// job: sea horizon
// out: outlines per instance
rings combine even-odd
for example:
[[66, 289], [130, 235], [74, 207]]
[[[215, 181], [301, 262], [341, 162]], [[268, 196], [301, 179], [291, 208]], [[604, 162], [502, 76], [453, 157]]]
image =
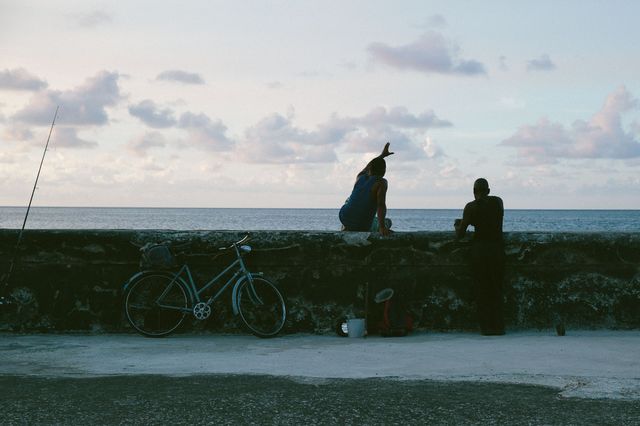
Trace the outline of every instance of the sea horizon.
[[[26, 229], [137, 229], [182, 230], [287, 230], [336, 231], [342, 229], [338, 215], [339, 208], [290, 208], [180, 207], [93, 207], [31, 206], [28, 217]], [[640, 232], [640, 210], [624, 209], [505, 209], [504, 232], [519, 231], [548, 232]], [[399, 209], [387, 209], [387, 217], [393, 221], [392, 229], [396, 231], [451, 231], [454, 220], [462, 216], [462, 208], [448, 209]], [[11, 229], [21, 229], [28, 209], [18, 206], [2, 206], [0, 210], [0, 228]]]
[[[249, 210], [253, 209], [272, 210], [339, 210], [341, 206], [339, 207], [174, 207], [152, 206], [82, 206], [72, 205], [68, 206], [52, 205], [32, 205], [31, 208], [67, 208], [90, 209], [245, 209]], [[505, 211], [640, 211], [640, 208], [609, 208], [605, 209], [599, 208], [511, 208], [505, 208]], [[400, 207], [388, 208], [388, 210], [458, 210], [462, 211], [465, 205], [458, 207], [424, 208], [425, 207]], [[27, 208], [27, 206], [7, 205], [1, 205], [0, 208]]]

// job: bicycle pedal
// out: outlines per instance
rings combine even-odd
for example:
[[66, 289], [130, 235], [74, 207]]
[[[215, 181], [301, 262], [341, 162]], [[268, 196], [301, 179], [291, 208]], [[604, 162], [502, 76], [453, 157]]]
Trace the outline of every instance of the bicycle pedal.
[[193, 308], [193, 315], [194, 315], [196, 319], [201, 320], [207, 319], [211, 314], [211, 306], [203, 302], [198, 302]]

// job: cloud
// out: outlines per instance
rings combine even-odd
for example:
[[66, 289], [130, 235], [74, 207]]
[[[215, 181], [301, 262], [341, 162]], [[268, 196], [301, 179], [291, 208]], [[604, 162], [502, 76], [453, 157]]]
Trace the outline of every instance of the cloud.
[[439, 32], [429, 31], [413, 42], [405, 45], [394, 47], [379, 42], [370, 44], [367, 49], [372, 58], [376, 61], [401, 70], [411, 70], [426, 73], [436, 73], [452, 75], [464, 75], [469, 76], [486, 74], [485, 67], [480, 61], [459, 59], [459, 47], [455, 44], [446, 40]]
[[527, 71], [549, 71], [553, 70], [557, 67], [546, 53], [537, 58], [527, 61]]
[[106, 108], [117, 104], [121, 99], [118, 83], [120, 75], [116, 72], [102, 71], [94, 77], [87, 79], [84, 84], [72, 90], [63, 91], [49, 90], [37, 93], [31, 98], [27, 106], [15, 114], [12, 118], [20, 122], [37, 125], [50, 125], [56, 107], [60, 105], [59, 121], [69, 125], [104, 125], [108, 123], [109, 119]]
[[0, 163], [5, 164], [15, 164], [16, 162], [16, 160], [14, 156], [6, 153], [7, 152], [0, 152]]
[[396, 158], [402, 155], [403, 159], [409, 161], [424, 158], [426, 154], [422, 147], [419, 143], [414, 142], [412, 136], [401, 129], [394, 128], [390, 126], [375, 126], [373, 127], [359, 128], [355, 131], [348, 134], [345, 138], [345, 149], [347, 152], [360, 153], [370, 153], [380, 151], [384, 142], [391, 142], [392, 151], [397, 152]]
[[34, 135], [32, 131], [26, 127], [21, 125], [14, 125], [9, 127], [5, 127], [3, 134], [3, 136], [6, 140], [19, 141], [27, 141], [33, 139]]
[[558, 123], [554, 123], [545, 118], [540, 119], [537, 124], [521, 126], [515, 134], [500, 143], [505, 146], [515, 147], [519, 158], [523, 164], [537, 164], [554, 162], [562, 158], [576, 159], [583, 158], [598, 159], [602, 158], [621, 159], [640, 157], [640, 144], [632, 130], [628, 132], [623, 128], [622, 119], [623, 114], [637, 108], [638, 103], [623, 85], [607, 97], [602, 108], [588, 120], [576, 120], [569, 129]]
[[157, 77], [158, 80], [170, 81], [181, 82], [179, 83], [200, 85], [206, 84], [204, 80], [199, 74], [180, 70], [168, 70], [159, 74]]
[[18, 68], [16, 69], [7, 69], [0, 71], [0, 89], [11, 90], [37, 91], [48, 87], [46, 82], [31, 74], [23, 68]]
[[509, 69], [509, 67], [507, 63], [507, 59], [506, 56], [503, 55], [498, 58], [499, 62], [499, 64], [498, 66], [501, 71], [508, 71]]
[[296, 76], [307, 79], [332, 78], [334, 76], [330, 73], [326, 72], [317, 70], [304, 70], [304, 71], [296, 73]]
[[422, 144], [422, 148], [428, 158], [433, 159], [445, 156], [444, 152], [441, 147], [433, 142], [431, 137], [427, 137]]
[[406, 128], [420, 128], [424, 129], [438, 127], [449, 127], [453, 124], [446, 120], [439, 119], [431, 109], [418, 115], [410, 114], [406, 107], [395, 107], [388, 109], [384, 107], [376, 107], [360, 118], [352, 118], [351, 121], [355, 124], [360, 124], [369, 126], [384, 125], [388, 125]]
[[178, 128], [186, 130], [188, 134], [187, 144], [199, 148], [217, 151], [227, 151], [233, 148], [235, 142], [226, 136], [227, 128], [220, 119], [213, 120], [204, 114], [195, 114], [190, 112], [186, 112], [181, 115], [177, 125]]
[[446, 20], [443, 15], [438, 14], [434, 14], [434, 15], [429, 16], [426, 23], [427, 27], [432, 28], [443, 28], [447, 26], [447, 24]]
[[71, 148], [79, 148], [81, 149], [94, 148], [98, 146], [98, 142], [89, 141], [79, 138], [76, 129], [72, 127], [55, 127], [51, 138], [50, 147]]
[[103, 11], [97, 10], [88, 13], [71, 15], [71, 18], [75, 20], [78, 26], [86, 28], [94, 28], [101, 25], [106, 24], [110, 24], [113, 20], [111, 15]]
[[129, 149], [139, 156], [146, 156], [148, 151], [148, 150], [156, 148], [163, 148], [167, 145], [165, 137], [161, 133], [157, 132], [149, 132], [130, 141], [128, 145]]
[[423, 137], [426, 131], [432, 128], [441, 128], [453, 126], [451, 122], [439, 119], [433, 111], [429, 110], [419, 114], [412, 114], [404, 107], [387, 108], [383, 107], [377, 107], [360, 117], [353, 117], [342, 119], [342, 126], [351, 129], [344, 139], [346, 150], [352, 152], [374, 152], [379, 150], [382, 142], [389, 141], [397, 152], [402, 152], [406, 159], [415, 159], [424, 158], [425, 152], [418, 141]]
[[277, 81], [272, 81], [270, 82], [269, 82], [265, 85], [270, 89], [279, 89], [283, 87], [283, 85], [281, 82]]
[[[435, 158], [443, 154], [441, 149], [429, 141], [424, 142], [427, 130], [452, 126], [451, 122], [440, 118], [431, 110], [413, 114], [404, 107], [377, 107], [360, 116], [344, 117], [334, 114], [311, 131], [295, 125], [293, 110], [286, 115], [272, 113], [247, 128], [241, 138], [233, 139], [227, 135], [227, 128], [221, 120], [211, 118], [204, 114], [185, 112], [176, 121], [172, 109], [161, 109], [152, 100], [145, 100], [129, 107], [129, 112], [151, 127], [160, 128], [172, 127], [188, 132], [183, 145], [199, 149], [218, 151], [235, 151], [241, 160], [252, 163], [279, 164], [326, 163], [337, 161], [336, 149], [343, 149], [348, 152], [368, 153], [380, 150], [383, 143], [388, 140], [409, 161], [424, 158]], [[150, 133], [128, 143], [128, 148], [140, 155], [145, 155], [148, 148], [166, 146], [165, 140], [156, 133]]]
[[343, 68], [347, 70], [352, 71], [358, 69], [358, 67], [357, 63], [350, 61], [343, 61], [338, 64], [338, 65]]
[[550, 122], [547, 118], [541, 118], [536, 124], [521, 126], [515, 134], [501, 143], [503, 145], [516, 147], [518, 156], [527, 164], [534, 165], [549, 162], [556, 162], [558, 157], [566, 157], [573, 142], [569, 133], [562, 124]]
[[275, 113], [266, 117], [246, 130], [245, 137], [239, 147], [240, 152], [245, 161], [260, 163], [304, 163], [331, 162], [336, 160], [336, 156], [332, 147], [321, 142], [329, 142], [321, 136], [331, 134], [337, 130], [325, 125], [319, 132], [309, 132], [296, 127], [292, 122], [292, 117], [286, 117]]
[[516, 109], [522, 109], [526, 107], [526, 103], [521, 99], [516, 98], [508, 96], [503, 96], [498, 101], [501, 106], [506, 108], [509, 109], [515, 110]]
[[290, 163], [309, 163], [332, 162], [336, 160], [336, 150], [342, 148], [349, 152], [366, 153], [379, 151], [386, 140], [408, 160], [415, 160], [421, 158], [432, 158], [442, 153], [435, 145], [427, 146], [420, 141], [427, 129], [452, 126], [449, 121], [439, 119], [431, 110], [418, 114], [413, 114], [403, 107], [377, 107], [362, 116], [348, 117], [341, 117], [336, 114], [331, 115], [325, 122], [319, 124], [315, 130], [307, 130], [297, 127], [293, 121], [293, 113], [286, 117], [277, 113], [266, 117], [248, 129], [239, 148], [243, 157], [248, 161], [255, 162]]
[[173, 111], [169, 108], [161, 109], [152, 101], [147, 99], [142, 101], [137, 104], [129, 106], [128, 110], [130, 114], [138, 118], [148, 126], [154, 128], [166, 128], [171, 127], [177, 124], [177, 120], [175, 119]]
[[[246, 161], [254, 163], [288, 163], [333, 161], [335, 157], [334, 151], [323, 149], [314, 149], [314, 145], [310, 143], [311, 139], [310, 133], [295, 126], [292, 121], [292, 116], [287, 117], [274, 113], [264, 118], [254, 125], [248, 128], [245, 132], [244, 138], [238, 147], [241, 155]], [[328, 151], [330, 158], [325, 158]]]

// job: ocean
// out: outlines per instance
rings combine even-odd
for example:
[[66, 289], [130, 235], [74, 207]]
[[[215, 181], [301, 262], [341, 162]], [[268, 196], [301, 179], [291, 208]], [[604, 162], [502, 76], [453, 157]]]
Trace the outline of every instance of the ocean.
[[[149, 229], [194, 230], [310, 230], [318, 231], [339, 230], [338, 209], [196, 208], [103, 208], [81, 207], [31, 207], [25, 229]], [[503, 231], [564, 232], [640, 232], [640, 210], [505, 210]], [[454, 220], [462, 215], [461, 209], [389, 209], [387, 216], [393, 220], [392, 229], [398, 231], [452, 231]], [[24, 218], [26, 207], [0, 207], [0, 228], [21, 229]]]

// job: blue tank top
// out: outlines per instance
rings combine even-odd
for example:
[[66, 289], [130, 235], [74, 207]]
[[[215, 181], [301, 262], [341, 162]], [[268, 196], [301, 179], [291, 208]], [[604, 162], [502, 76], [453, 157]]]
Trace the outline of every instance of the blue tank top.
[[371, 194], [372, 187], [381, 177], [363, 174], [357, 178], [352, 193], [340, 210], [339, 215], [340, 220], [345, 227], [351, 231], [370, 231], [376, 210], [376, 203]]

